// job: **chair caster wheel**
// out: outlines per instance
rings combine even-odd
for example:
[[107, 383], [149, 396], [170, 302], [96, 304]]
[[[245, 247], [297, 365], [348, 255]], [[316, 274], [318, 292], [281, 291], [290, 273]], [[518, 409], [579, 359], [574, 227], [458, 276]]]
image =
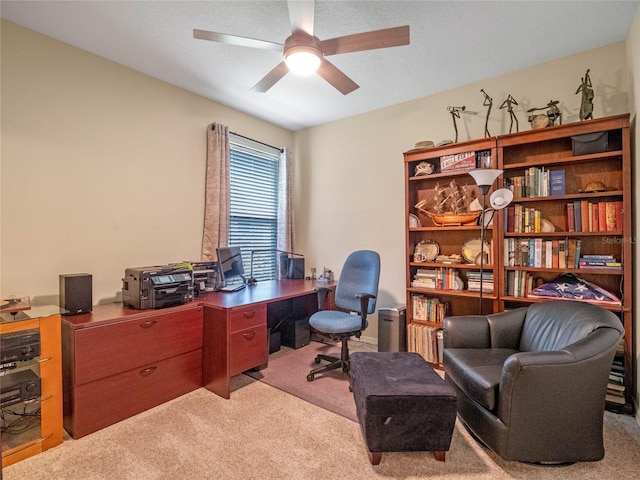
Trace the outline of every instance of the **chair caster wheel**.
[[318, 364], [322, 361], [321, 360], [319, 357], [316, 357], [314, 361], [315, 361], [316, 364]]
[[314, 380], [314, 375], [315, 374], [311, 373], [307, 375], [307, 380], [310, 382]]

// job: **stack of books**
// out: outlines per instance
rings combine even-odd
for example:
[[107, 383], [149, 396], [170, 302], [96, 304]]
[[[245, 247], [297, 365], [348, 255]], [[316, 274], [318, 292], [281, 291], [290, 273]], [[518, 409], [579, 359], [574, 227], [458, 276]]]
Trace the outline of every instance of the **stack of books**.
[[[467, 279], [468, 283], [467, 287], [470, 292], [480, 292], [480, 287], [481, 271], [469, 271], [467, 274]], [[494, 276], [493, 272], [489, 271], [484, 271], [482, 274], [482, 289], [483, 293], [494, 293]]]
[[613, 255], [584, 255], [579, 258], [579, 267], [582, 268], [613, 269], [622, 269], [622, 263], [617, 260]]
[[[624, 379], [624, 367], [622, 357], [616, 356], [613, 362], [609, 376], [609, 382], [608, 380], [606, 399], [611, 402], [620, 404], [624, 404], [625, 400], [624, 396], [625, 392]], [[622, 354], [624, 350], [623, 340], [618, 349], [618, 354]]]

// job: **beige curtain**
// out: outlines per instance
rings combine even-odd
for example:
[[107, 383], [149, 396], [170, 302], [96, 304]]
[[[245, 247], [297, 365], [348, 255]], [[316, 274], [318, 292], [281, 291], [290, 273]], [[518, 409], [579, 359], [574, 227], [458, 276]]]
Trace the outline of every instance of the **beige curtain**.
[[292, 155], [289, 149], [284, 148], [280, 155], [279, 175], [278, 186], [278, 218], [277, 249], [289, 252], [295, 252], [295, 243], [294, 239], [295, 225], [293, 202], [293, 160]]
[[230, 166], [229, 143], [229, 127], [215, 123], [208, 126], [207, 131], [207, 154], [204, 221], [201, 255], [202, 261], [212, 261], [217, 259], [216, 247], [227, 246], [229, 225], [229, 170]]

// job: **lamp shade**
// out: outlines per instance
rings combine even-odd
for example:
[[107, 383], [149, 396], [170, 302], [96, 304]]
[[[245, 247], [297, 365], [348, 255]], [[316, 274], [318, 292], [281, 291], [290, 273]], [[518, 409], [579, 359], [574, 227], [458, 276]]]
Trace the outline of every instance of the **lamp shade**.
[[490, 198], [490, 202], [491, 206], [494, 210], [499, 210], [504, 208], [510, 204], [513, 199], [513, 194], [511, 190], [505, 188], [501, 188], [493, 192]]
[[480, 187], [491, 187], [497, 178], [503, 173], [502, 170], [494, 169], [477, 169], [467, 172], [473, 177], [476, 184]]

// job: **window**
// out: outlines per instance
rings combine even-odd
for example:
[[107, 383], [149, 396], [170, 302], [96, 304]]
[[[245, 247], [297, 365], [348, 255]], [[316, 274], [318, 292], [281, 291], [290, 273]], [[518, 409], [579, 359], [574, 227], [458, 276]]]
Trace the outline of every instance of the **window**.
[[[246, 276], [253, 275], [258, 281], [275, 279], [277, 238], [279, 150], [234, 134], [230, 133], [230, 213], [228, 246], [241, 246]], [[251, 251], [254, 251], [253, 272], [251, 272]]]

